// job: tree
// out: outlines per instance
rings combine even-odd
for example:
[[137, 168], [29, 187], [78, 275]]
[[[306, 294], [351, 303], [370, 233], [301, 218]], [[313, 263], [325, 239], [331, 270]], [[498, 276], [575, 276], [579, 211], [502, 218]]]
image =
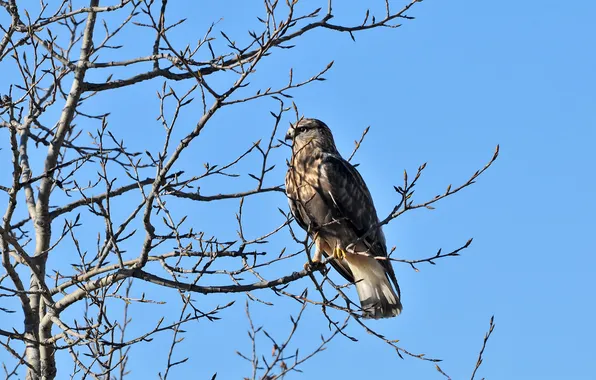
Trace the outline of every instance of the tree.
[[[171, 337], [163, 378], [189, 357], [175, 350], [192, 321], [225, 319], [225, 309], [242, 307], [237, 302], [242, 299], [250, 327], [251, 353], [238, 353], [252, 364], [251, 378], [276, 379], [298, 370], [305, 361], [323, 351], [332, 338], [355, 340], [346, 327], [353, 323], [393, 348], [396, 353], [435, 363], [439, 360], [411, 352], [377, 332], [363, 320], [350, 291], [329, 272], [285, 264], [310, 255], [311, 241], [295, 228], [283, 197], [284, 143], [279, 139], [288, 123], [302, 116], [291, 95], [294, 90], [323, 81], [333, 62], [310, 75], [295, 77], [291, 68], [283, 85], [258, 73], [265, 61], [303, 42], [305, 36], [327, 29], [325, 44], [343, 32], [353, 37], [364, 30], [399, 26], [419, 0], [397, 6], [386, 1], [384, 12], [366, 12], [361, 23], [333, 22], [340, 18], [329, 0], [321, 9], [297, 0], [285, 2], [266, 0], [258, 19], [258, 27], [244, 35], [230, 35], [216, 23], [195, 28], [196, 34], [189, 37], [176, 32], [190, 20], [168, 20], [168, 0], [124, 0], [106, 5], [97, 0], [81, 5], [74, 1], [46, 2], [35, 5], [0, 0], [5, 12], [0, 43], [1, 85], [0, 126], [4, 167], [0, 180], [0, 200], [6, 204], [0, 231], [3, 272], [0, 276], [0, 313], [18, 315], [15, 325], [0, 325], [1, 346], [15, 359], [4, 364], [7, 377], [25, 373], [28, 379], [63, 377], [70, 370], [73, 377], [122, 378], [128, 373], [127, 363], [138, 344], [169, 333]], [[267, 101], [272, 119], [267, 131], [257, 142], [237, 141], [219, 157], [202, 157], [209, 161], [202, 168], [182, 162], [183, 155], [199, 156], [201, 135], [217, 127], [218, 115]], [[498, 149], [488, 163], [461, 185], [448, 188], [434, 199], [413, 202], [413, 189], [425, 168], [423, 164], [413, 176], [404, 171], [403, 184], [395, 188], [399, 203], [380, 223], [385, 225], [410, 210], [426, 208], [472, 184], [496, 160]], [[288, 314], [275, 304], [290, 299], [299, 307], [283, 340], [252, 322], [251, 307], [256, 304], [270, 305], [274, 313]], [[330, 327], [308, 352], [289, 351], [306, 308], [315, 308]], [[128, 94], [156, 107], [124, 107], [129, 114], [148, 113], [158, 116], [153, 125], [124, 125], [109, 100], [112, 93], [129, 90]], [[160, 307], [154, 327], [139, 332], [129, 316], [132, 308], [165, 303], [178, 309]], [[255, 197], [269, 197], [272, 210], [279, 208], [279, 224], [270, 229], [253, 209], [247, 214], [245, 205]], [[237, 224], [220, 226], [218, 234], [209, 232], [209, 220], [218, 225], [217, 213], [235, 202]], [[457, 249], [416, 260], [390, 259], [411, 266], [457, 255], [471, 244], [470, 240]], [[270, 359], [265, 359], [256, 343], [265, 340], [274, 348]], [[155, 300], [159, 288], [170, 289], [167, 302]], [[57, 360], [68, 355], [71, 366], [58, 369]], [[365, 130], [349, 158], [354, 156], [369, 129]], [[272, 239], [283, 240], [284, 249], [277, 249]]]

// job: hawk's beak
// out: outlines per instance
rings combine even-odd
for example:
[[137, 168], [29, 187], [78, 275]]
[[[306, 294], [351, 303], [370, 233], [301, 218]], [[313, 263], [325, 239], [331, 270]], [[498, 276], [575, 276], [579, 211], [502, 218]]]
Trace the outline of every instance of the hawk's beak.
[[290, 128], [287, 132], [285, 136], [285, 139], [286, 141], [291, 140], [289, 141], [293, 140], [294, 134], [294, 128]]

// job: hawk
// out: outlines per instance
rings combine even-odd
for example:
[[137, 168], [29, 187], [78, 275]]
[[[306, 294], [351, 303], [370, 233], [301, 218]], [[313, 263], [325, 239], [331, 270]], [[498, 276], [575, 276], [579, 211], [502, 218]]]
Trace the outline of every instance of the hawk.
[[349, 282], [355, 283], [364, 318], [387, 318], [399, 315], [402, 309], [399, 286], [390, 261], [385, 259], [379, 260], [374, 257], [387, 258], [386, 241], [369, 190], [356, 168], [343, 158], [337, 150], [331, 131], [326, 124], [319, 120], [302, 118], [296, 125], [291, 125], [285, 137], [292, 142], [292, 154], [285, 180], [286, 191], [291, 211], [296, 221], [313, 239], [316, 247], [312, 262], [317, 265], [321, 262], [322, 256], [334, 258], [329, 263]]

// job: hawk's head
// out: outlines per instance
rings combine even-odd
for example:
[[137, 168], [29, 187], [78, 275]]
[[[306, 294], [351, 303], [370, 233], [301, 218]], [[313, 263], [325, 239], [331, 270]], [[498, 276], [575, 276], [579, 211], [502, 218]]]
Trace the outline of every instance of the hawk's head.
[[312, 144], [317, 147], [324, 149], [336, 150], [334, 140], [331, 131], [327, 125], [318, 119], [312, 119], [302, 118], [295, 124], [291, 125], [286, 134], [285, 139], [292, 141], [294, 149], [301, 149], [307, 144]]

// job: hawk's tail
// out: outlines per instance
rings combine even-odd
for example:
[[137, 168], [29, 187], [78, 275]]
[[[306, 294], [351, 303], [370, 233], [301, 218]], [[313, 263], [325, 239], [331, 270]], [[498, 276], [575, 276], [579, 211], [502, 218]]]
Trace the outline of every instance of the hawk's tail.
[[398, 296], [388, 280], [384, 267], [374, 258], [365, 256], [349, 255], [351, 257], [347, 259], [350, 269], [354, 275], [357, 291], [365, 318], [372, 318], [376, 319], [393, 317], [399, 315], [402, 309], [402, 305]]

